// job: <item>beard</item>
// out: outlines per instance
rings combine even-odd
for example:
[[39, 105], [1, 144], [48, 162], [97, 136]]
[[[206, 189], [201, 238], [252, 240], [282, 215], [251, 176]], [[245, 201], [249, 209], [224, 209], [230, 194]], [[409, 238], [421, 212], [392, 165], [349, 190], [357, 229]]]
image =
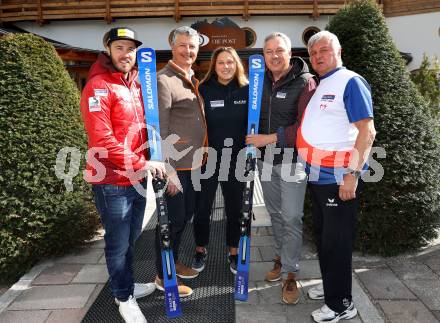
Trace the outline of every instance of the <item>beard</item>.
[[133, 68], [135, 64], [135, 61], [129, 61], [131, 62], [127, 64], [123, 64], [117, 61], [113, 56], [110, 49], [110, 51], [109, 52], [111, 61], [113, 66], [114, 66], [117, 71], [125, 74], [129, 73]]
[[111, 58], [113, 66], [114, 66], [116, 70], [120, 72], [125, 74], [130, 72], [133, 68], [135, 63], [123, 64], [118, 62], [112, 58]]

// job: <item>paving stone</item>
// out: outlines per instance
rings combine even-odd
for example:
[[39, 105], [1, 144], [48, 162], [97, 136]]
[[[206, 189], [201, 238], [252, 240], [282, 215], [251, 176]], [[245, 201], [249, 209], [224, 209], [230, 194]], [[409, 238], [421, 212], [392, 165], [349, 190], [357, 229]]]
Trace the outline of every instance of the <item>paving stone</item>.
[[406, 284], [417, 296], [430, 310], [440, 310], [440, 282], [437, 278], [436, 280], [409, 280], [405, 281]]
[[0, 323], [42, 323], [46, 321], [49, 316], [51, 312], [43, 310], [39, 310], [37, 311], [5, 311], [0, 314]]
[[95, 284], [82, 284], [80, 285], [64, 285], [42, 286], [35, 286], [30, 289], [25, 291], [13, 302], [9, 308], [13, 310], [25, 310], [50, 309], [83, 308], [95, 288]]
[[384, 323], [384, 318], [382, 314], [378, 310], [364, 290], [360, 285], [359, 280], [355, 274], [352, 274], [352, 291], [353, 301], [364, 323]]
[[403, 323], [401, 322], [410, 323], [432, 323], [437, 321], [434, 315], [419, 301], [378, 301], [387, 318], [389, 323]]
[[261, 304], [283, 304], [282, 300], [281, 299], [281, 281], [271, 283], [262, 281], [256, 282], [259, 297]]
[[262, 261], [264, 261], [269, 262], [273, 260], [275, 256], [275, 247], [273, 246], [260, 246], [259, 248], [261, 255]]
[[400, 278], [404, 280], [413, 279], [438, 279], [438, 275], [431, 270], [427, 265], [410, 261], [399, 260], [395, 262], [388, 264], [397, 275]]
[[43, 285], [62, 284], [66, 284], [70, 283], [75, 276], [76, 276], [83, 266], [84, 265], [78, 264], [54, 264], [54, 265], [46, 269], [33, 281], [33, 285]]
[[264, 281], [265, 277], [267, 271], [271, 270], [273, 266], [273, 262], [256, 262], [251, 264], [250, 268], [249, 279], [251, 281]]
[[236, 323], [287, 323], [287, 319], [286, 306], [280, 305], [236, 305]]
[[259, 247], [251, 247], [251, 254], [250, 261], [253, 262], [258, 262], [262, 261], [261, 255], [260, 254]]
[[100, 249], [104, 249], [105, 247], [105, 242], [103, 238], [99, 239], [92, 242], [88, 243], [86, 247], [89, 248]]
[[416, 297], [411, 292], [397, 277], [389, 268], [385, 267], [378, 268], [361, 270], [356, 270], [358, 276], [362, 282], [374, 299], [415, 299]]
[[440, 321], [440, 311], [432, 311], [432, 313], [436, 318], [439, 323]]
[[301, 260], [299, 264], [300, 266], [300, 270], [297, 276], [297, 279], [316, 279], [321, 277], [320, 269], [318, 260]]
[[74, 253], [67, 255], [56, 260], [57, 263], [76, 264], [96, 264], [104, 253], [104, 250], [100, 249], [83, 249]]
[[109, 277], [106, 265], [84, 265], [80, 272], [75, 277], [72, 282], [75, 283], [106, 283]]
[[440, 275], [440, 256], [436, 256], [438, 257], [433, 257], [425, 260], [424, 263], [428, 266], [435, 272], [439, 275]]
[[254, 206], [253, 209], [255, 216], [255, 220], [252, 221], [252, 226], [255, 227], [266, 227], [271, 226], [271, 222], [270, 217], [266, 210], [265, 206]]
[[30, 283], [32, 281], [43, 271], [47, 268], [53, 265], [53, 262], [49, 260], [45, 261], [44, 261], [33, 267], [25, 274], [21, 277], [19, 281], [24, 282], [26, 281]]
[[98, 264], [106, 264], [106, 260], [105, 255], [101, 255], [103, 256], [99, 259]]
[[267, 230], [268, 227], [262, 226], [260, 227], [252, 227], [252, 236], [265, 236], [269, 235], [268, 231]]
[[274, 246], [275, 243], [273, 237], [271, 236], [255, 236], [257, 237], [252, 237], [251, 242], [251, 246]]
[[82, 308], [83, 309], [74, 309], [56, 310], [52, 311], [52, 312], [49, 317], [45, 323], [76, 323], [81, 322], [81, 321], [87, 312], [87, 310]]

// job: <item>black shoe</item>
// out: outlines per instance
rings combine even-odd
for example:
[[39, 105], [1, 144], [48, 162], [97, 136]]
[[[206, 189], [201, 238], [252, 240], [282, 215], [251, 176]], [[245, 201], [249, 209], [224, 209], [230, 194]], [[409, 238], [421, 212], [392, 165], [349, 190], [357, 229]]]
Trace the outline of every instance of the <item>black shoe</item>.
[[207, 256], [207, 251], [208, 250], [204, 249], [204, 252], [196, 252], [193, 258], [192, 265], [192, 269], [197, 270], [195, 271], [200, 272], [204, 270]]
[[234, 275], [237, 274], [237, 267], [238, 259], [238, 255], [233, 255], [229, 254], [228, 257], [228, 261], [230, 265], [230, 270]]

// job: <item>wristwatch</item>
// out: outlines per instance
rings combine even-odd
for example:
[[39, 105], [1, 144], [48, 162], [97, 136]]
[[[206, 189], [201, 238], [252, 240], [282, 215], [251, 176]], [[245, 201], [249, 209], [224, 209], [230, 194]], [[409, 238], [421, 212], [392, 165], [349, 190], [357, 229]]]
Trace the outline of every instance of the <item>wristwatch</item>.
[[347, 174], [351, 174], [352, 175], [357, 179], [359, 179], [361, 177], [362, 173], [360, 170], [356, 170], [349, 168], [347, 168]]

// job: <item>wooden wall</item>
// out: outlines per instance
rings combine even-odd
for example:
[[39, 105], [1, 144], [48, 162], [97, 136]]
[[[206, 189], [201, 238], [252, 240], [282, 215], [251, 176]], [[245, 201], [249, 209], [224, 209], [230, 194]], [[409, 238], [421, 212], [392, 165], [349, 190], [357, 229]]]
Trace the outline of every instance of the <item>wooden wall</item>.
[[424, 13], [436, 12], [440, 11], [440, 0], [383, 0], [383, 9], [385, 16], [390, 17], [396, 16], [400, 16]]

